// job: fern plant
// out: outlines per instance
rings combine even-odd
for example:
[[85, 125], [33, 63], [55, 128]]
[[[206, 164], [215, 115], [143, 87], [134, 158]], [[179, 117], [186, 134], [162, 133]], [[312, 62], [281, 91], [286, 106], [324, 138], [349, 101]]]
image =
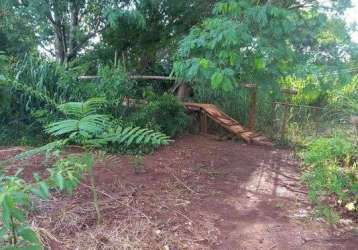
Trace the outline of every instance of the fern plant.
[[45, 128], [46, 132], [53, 136], [62, 138], [41, 147], [36, 148], [20, 154], [14, 157], [14, 160], [23, 160], [32, 156], [43, 153], [59, 156], [62, 149], [68, 144], [73, 143], [82, 147], [87, 151], [83, 158], [67, 158], [56, 163], [53, 168], [49, 170], [50, 174], [49, 182], [58, 189], [67, 191], [71, 193], [78, 185], [82, 175], [85, 171], [89, 172], [94, 205], [97, 215], [97, 223], [101, 223], [101, 215], [99, 206], [97, 200], [98, 200], [93, 170], [94, 160], [90, 151], [91, 149], [105, 146], [109, 144], [120, 144], [125, 146], [138, 145], [151, 145], [155, 146], [169, 144], [169, 138], [162, 133], [147, 129], [143, 129], [138, 127], [118, 127], [114, 128], [113, 123], [108, 115], [99, 114], [99, 112], [106, 103], [105, 99], [101, 98], [94, 98], [84, 102], [70, 102], [57, 106], [57, 109], [65, 115], [66, 119], [52, 123]]
[[105, 100], [100, 98], [94, 98], [84, 102], [72, 102], [63, 104], [58, 106], [58, 109], [64, 113], [69, 119], [64, 120], [57, 122], [52, 123], [46, 128], [46, 132], [51, 135], [56, 136], [60, 136], [67, 135], [69, 139], [77, 139], [81, 137], [84, 139], [89, 139], [101, 134], [104, 132], [108, 125], [109, 118], [105, 115], [101, 115], [97, 113], [101, 106], [105, 104]]
[[137, 127], [126, 127], [118, 126], [117, 129], [111, 129], [97, 138], [92, 140], [87, 141], [92, 145], [98, 147], [102, 147], [111, 143], [120, 145], [124, 145], [125, 147], [129, 147], [135, 145], [150, 145], [155, 146], [168, 144], [170, 138], [164, 134], [160, 132], [156, 132], [150, 129]]
[[[147, 129], [142, 129], [138, 127], [126, 127], [128, 128], [119, 127], [115, 129], [112, 127], [112, 123], [108, 115], [97, 114], [105, 104], [105, 99], [101, 98], [94, 98], [84, 102], [72, 102], [63, 104], [57, 107], [68, 119], [52, 123], [46, 127], [46, 132], [53, 136], [66, 136], [62, 142], [69, 143], [74, 143], [84, 147], [87, 150], [98, 147], [102, 147], [112, 143], [117, 143], [129, 146], [135, 144], [163, 145], [169, 143], [169, 138], [164, 134]], [[70, 190], [75, 188], [82, 172], [84, 171], [81, 166], [68, 162], [57, 165], [51, 173], [56, 183], [58, 183], [61, 189], [65, 188], [64, 184], [67, 183]], [[85, 154], [88, 155], [86, 163], [90, 178], [94, 204], [97, 215], [97, 223], [99, 224], [102, 220], [99, 206], [93, 169], [94, 162], [89, 151]], [[68, 174], [66, 179], [61, 171], [62, 166]], [[74, 175], [77, 177], [73, 179]]]
[[105, 99], [101, 98], [94, 98], [84, 102], [72, 102], [63, 104], [57, 107], [66, 115], [68, 119], [52, 123], [46, 127], [46, 132], [53, 136], [66, 136], [70, 142], [74, 142], [86, 147], [102, 147], [111, 143], [115, 144], [119, 144], [127, 146], [138, 145], [151, 145], [155, 146], [169, 144], [169, 137], [162, 133], [145, 128], [135, 127], [127, 127], [119, 126], [115, 128], [113, 127], [113, 123], [107, 115], [97, 114], [105, 104]]

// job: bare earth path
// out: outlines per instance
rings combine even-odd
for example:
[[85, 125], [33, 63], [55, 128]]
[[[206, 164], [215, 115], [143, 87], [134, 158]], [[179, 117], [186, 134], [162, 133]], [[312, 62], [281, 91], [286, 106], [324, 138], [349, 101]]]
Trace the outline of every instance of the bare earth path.
[[[201, 136], [186, 136], [148, 156], [144, 159], [144, 173], [134, 174], [129, 157], [107, 156], [95, 169], [104, 220], [103, 225], [97, 227], [95, 223], [95, 214], [86, 184], [80, 187], [73, 198], [57, 194], [50, 203], [40, 203], [40, 212], [32, 217], [33, 224], [44, 237], [46, 244], [53, 249], [243, 249], [358, 249], [358, 235], [354, 225], [333, 228], [311, 216], [312, 209], [306, 197], [306, 191], [299, 181], [298, 165], [289, 151], [266, 147], [250, 146], [229, 141], [219, 141]], [[38, 159], [34, 159], [35, 164], [25, 165], [24, 176], [29, 177], [32, 169], [39, 171]]]

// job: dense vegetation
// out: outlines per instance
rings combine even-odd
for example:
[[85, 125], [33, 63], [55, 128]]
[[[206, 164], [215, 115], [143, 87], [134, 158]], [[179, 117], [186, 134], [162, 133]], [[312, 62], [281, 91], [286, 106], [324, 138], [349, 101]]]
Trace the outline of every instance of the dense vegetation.
[[[32, 155], [45, 153], [57, 159], [50, 169], [48, 180], [36, 175], [33, 183], [25, 183], [20, 172], [13, 176], [0, 175], [1, 207], [0, 244], [6, 243], [10, 246], [41, 248], [36, 235], [26, 223], [27, 212], [31, 211], [30, 200], [34, 194], [45, 200], [53, 189], [71, 192], [77, 187], [83, 172], [90, 172], [94, 203], [97, 207], [95, 179], [91, 171], [94, 161], [90, 153], [95, 149], [111, 152], [141, 154], [150, 152], [174, 138], [188, 132], [192, 123], [183, 106], [171, 93], [173, 82], [161, 80], [142, 80], [131, 76], [138, 75], [171, 75], [192, 88], [193, 92], [187, 99], [216, 104], [230, 115], [246, 124], [248, 119], [250, 96], [249, 90], [242, 87], [242, 83], [253, 83], [257, 85], [257, 117], [256, 128], [280, 144], [295, 146], [299, 150], [305, 165], [303, 179], [309, 189], [309, 196], [329, 218], [335, 217], [330, 207], [344, 209], [352, 213], [357, 211], [358, 189], [358, 130], [356, 118], [358, 114], [358, 45], [349, 38], [354, 27], [349, 27], [341, 15], [352, 5], [350, 0], [327, 1], [324, 6], [321, 1], [312, 0], [296, 1], [202, 0], [188, 1], [166, 0], [114, 0], [48, 1], [42, 0], [24, 1], [0, 0], [0, 146], [16, 145], [35, 146], [32, 150], [17, 156], [16, 160], [24, 160]], [[81, 156], [70, 156], [60, 159], [61, 151], [69, 144], [80, 145], [86, 152]], [[284, 139], [279, 136], [284, 111], [288, 112], [288, 130]], [[298, 93], [293, 96], [285, 96], [280, 89], [293, 87]], [[285, 111], [285, 106], [271, 103], [288, 101], [292, 106]], [[95, 78], [83, 79], [84, 75], [99, 76]], [[96, 206], [99, 223], [101, 214]]]

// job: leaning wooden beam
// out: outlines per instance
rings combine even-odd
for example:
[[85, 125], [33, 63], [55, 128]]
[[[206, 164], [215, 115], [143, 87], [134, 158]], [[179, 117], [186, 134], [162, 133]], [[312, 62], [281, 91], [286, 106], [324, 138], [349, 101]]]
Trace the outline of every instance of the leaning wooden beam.
[[[174, 77], [160, 76], [156, 76], [138, 75], [135, 75], [127, 77], [131, 80], [161, 80], [174, 81], [178, 80], [178, 79]], [[78, 79], [81, 80], [96, 80], [102, 78], [99, 76], [79, 76]]]

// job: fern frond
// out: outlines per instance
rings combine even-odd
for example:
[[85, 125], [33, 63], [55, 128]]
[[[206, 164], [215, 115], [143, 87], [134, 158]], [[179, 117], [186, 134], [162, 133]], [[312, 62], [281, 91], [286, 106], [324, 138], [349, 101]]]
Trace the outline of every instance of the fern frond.
[[48, 134], [55, 136], [59, 136], [73, 133], [77, 132], [83, 135], [89, 136], [89, 137], [103, 132], [108, 124], [108, 117], [104, 115], [89, 115], [79, 120], [71, 119], [61, 121], [53, 123], [47, 126], [45, 130]]
[[54, 151], [62, 149], [66, 144], [67, 144], [68, 140], [58, 140], [53, 142], [52, 142], [40, 147], [35, 148], [24, 152], [17, 155], [12, 159], [18, 161], [24, 160], [39, 154], [48, 154]]
[[121, 128], [117, 129], [117, 133], [119, 131], [120, 132], [113, 135], [112, 136], [112, 141], [121, 144], [125, 144], [126, 146], [130, 146], [134, 144], [139, 145], [137, 144], [156, 145], [165, 145], [169, 143], [170, 142], [170, 138], [164, 134], [160, 132], [156, 132], [152, 130], [144, 128], [145, 129], [138, 127], [128, 127], [124, 129]]
[[97, 113], [97, 112], [105, 103], [106, 102], [104, 98], [92, 98], [84, 102], [70, 102], [62, 104], [58, 106], [59, 110], [63, 113], [74, 118], [80, 119], [86, 116], [93, 115]]
[[59, 136], [77, 131], [78, 131], [78, 124], [79, 122], [80, 121], [71, 119], [72, 120], [66, 120], [52, 123], [46, 127], [45, 132], [51, 135], [55, 136]]

